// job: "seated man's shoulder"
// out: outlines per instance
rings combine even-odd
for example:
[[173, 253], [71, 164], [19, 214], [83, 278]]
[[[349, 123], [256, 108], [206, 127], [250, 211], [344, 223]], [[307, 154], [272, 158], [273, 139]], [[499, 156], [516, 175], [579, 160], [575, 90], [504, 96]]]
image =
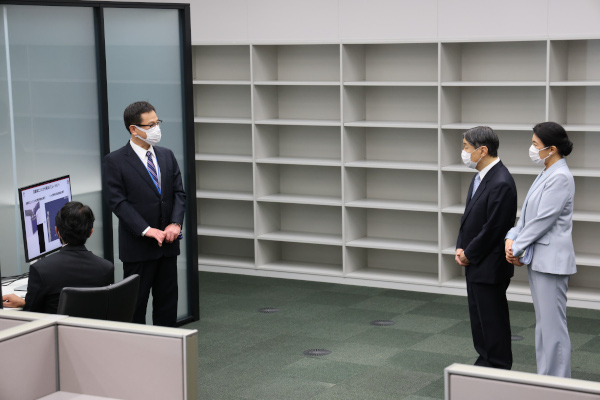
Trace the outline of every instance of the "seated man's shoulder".
[[105, 258], [99, 256], [88, 250], [87, 254], [90, 259], [91, 260], [96, 264], [105, 267], [110, 268], [114, 268], [114, 264], [110, 261], [105, 259]]
[[59, 250], [55, 252], [38, 259], [30, 264], [30, 268], [38, 269], [38, 268], [47, 266], [51, 266], [55, 264], [60, 258], [59, 254], [61, 250]]

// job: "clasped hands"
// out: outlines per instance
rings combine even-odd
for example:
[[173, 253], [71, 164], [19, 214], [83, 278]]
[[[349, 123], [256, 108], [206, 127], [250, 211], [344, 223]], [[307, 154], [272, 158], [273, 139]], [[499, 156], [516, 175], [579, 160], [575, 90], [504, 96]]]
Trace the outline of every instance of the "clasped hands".
[[506, 239], [505, 242], [505, 253], [507, 262], [512, 264], [516, 266], [523, 266], [524, 264], [519, 261], [519, 257], [514, 256], [512, 249], [513, 242], [514, 241], [510, 239]]
[[172, 223], [165, 228], [164, 231], [155, 228], [151, 228], [146, 232], [145, 236], [147, 237], [154, 238], [157, 242], [159, 246], [162, 246], [163, 242], [170, 243], [176, 240], [181, 230], [180, 226], [178, 224]]
[[462, 266], [468, 266], [470, 263], [468, 259], [466, 257], [464, 253], [464, 250], [460, 248], [458, 248], [457, 250], [456, 248], [455, 259], [456, 263]]
[[[523, 266], [524, 264], [519, 261], [519, 257], [514, 256], [512, 249], [513, 240], [507, 239], [505, 242], [505, 250], [506, 258], [507, 262], [512, 264], [516, 266]], [[456, 249], [455, 258], [456, 263], [462, 266], [468, 266], [470, 263], [466, 257], [463, 249], [460, 248]]]

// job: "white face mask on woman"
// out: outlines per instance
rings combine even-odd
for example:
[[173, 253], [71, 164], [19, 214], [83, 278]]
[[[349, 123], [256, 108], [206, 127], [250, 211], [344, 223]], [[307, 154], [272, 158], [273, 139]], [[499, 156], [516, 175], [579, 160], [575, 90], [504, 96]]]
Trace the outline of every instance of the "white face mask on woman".
[[462, 150], [461, 155], [462, 160], [465, 165], [469, 168], [475, 169], [480, 160], [483, 158], [483, 154], [477, 162], [471, 161], [471, 154], [476, 151], [482, 147], [479, 147], [472, 152], [470, 153], [465, 150]]
[[546, 147], [542, 149], [538, 149], [532, 144], [530, 148], [529, 149], [529, 156], [532, 161], [536, 164], [544, 164], [545, 160], [550, 157], [553, 153], [551, 151], [548, 155], [548, 156], [542, 159], [538, 153], [542, 150], [548, 149], [550, 147]]
[[136, 135], [139, 139], [145, 142], [150, 145], [156, 145], [160, 142], [161, 138], [161, 132], [160, 125], [158, 124], [147, 130], [142, 129], [138, 126], [136, 126], [136, 128], [146, 133], [146, 139], [143, 138], [138, 135]]

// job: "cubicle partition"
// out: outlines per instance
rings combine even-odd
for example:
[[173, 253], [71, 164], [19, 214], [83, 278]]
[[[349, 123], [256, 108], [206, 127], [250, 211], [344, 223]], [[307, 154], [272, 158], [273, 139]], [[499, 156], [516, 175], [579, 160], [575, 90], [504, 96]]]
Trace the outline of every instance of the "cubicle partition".
[[0, 311], [0, 352], [2, 359], [11, 368], [4, 368], [0, 378], [0, 399], [43, 400], [63, 399], [72, 393], [93, 398], [145, 400], [152, 398], [189, 400], [197, 398], [197, 331], [172, 328], [168, 328], [22, 312]]
[[534, 374], [524, 372], [503, 370], [469, 365], [453, 364], [445, 369], [445, 400], [478, 400], [482, 399], [493, 400], [519, 399], [536, 400], [563, 400], [567, 399], [578, 400], [600, 400], [600, 383], [580, 380]]

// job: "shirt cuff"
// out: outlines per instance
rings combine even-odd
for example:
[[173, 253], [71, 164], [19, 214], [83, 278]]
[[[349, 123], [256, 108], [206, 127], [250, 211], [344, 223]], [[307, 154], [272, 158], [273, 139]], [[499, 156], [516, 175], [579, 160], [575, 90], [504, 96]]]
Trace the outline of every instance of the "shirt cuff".
[[505, 237], [505, 241], [507, 239], [513, 240], [513, 241], [517, 238], [518, 234], [517, 236], [516, 232], [512, 232], [512, 230], [509, 230]]
[[141, 236], [145, 236], [147, 232], [148, 232], [151, 227], [149, 226], [143, 231]]
[[517, 257], [521, 257], [523, 254], [525, 250], [526, 249], [521, 249], [513, 243], [512, 249], [513, 251], [513, 255]]

